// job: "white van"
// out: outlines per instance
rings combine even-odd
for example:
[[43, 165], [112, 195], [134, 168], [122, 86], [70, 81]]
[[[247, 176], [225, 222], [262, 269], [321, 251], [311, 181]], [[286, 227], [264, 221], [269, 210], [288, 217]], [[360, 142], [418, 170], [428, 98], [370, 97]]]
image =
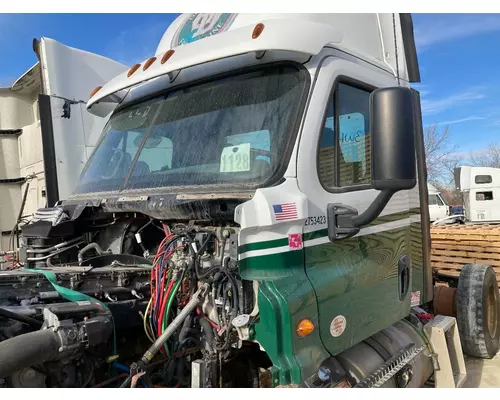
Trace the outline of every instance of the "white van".
[[428, 184], [429, 208], [430, 221], [432, 222], [446, 217], [450, 215], [449, 206], [437, 188], [430, 184]]

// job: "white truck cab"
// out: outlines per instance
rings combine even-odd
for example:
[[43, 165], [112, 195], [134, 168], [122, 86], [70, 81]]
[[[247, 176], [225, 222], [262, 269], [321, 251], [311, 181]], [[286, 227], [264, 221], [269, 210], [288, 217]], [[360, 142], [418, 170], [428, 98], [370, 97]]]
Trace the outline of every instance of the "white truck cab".
[[500, 222], [500, 168], [478, 167], [463, 166], [455, 170], [455, 175], [456, 189], [462, 193], [464, 204], [464, 211], [466, 219], [472, 222], [486, 223], [491, 222]]
[[10, 87], [0, 88], [0, 169], [0, 252], [14, 248], [11, 232], [16, 230], [18, 218], [28, 219], [41, 207], [54, 206], [58, 200], [64, 199], [71, 193], [79, 175], [92, 151], [107, 120], [107, 116], [98, 117], [89, 113], [85, 107], [88, 94], [95, 85], [103, 83], [129, 67], [102, 56], [66, 46], [53, 39], [43, 37], [34, 41], [34, 49], [39, 61], [13, 83]]
[[447, 217], [450, 213], [449, 206], [444, 198], [440, 192], [434, 185], [428, 184], [429, 209], [430, 221], [433, 222]]

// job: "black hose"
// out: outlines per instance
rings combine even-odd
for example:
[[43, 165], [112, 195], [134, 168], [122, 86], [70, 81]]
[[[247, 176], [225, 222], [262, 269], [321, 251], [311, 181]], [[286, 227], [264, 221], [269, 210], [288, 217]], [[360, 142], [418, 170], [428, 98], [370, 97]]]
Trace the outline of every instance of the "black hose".
[[78, 252], [78, 261], [80, 265], [83, 261], [83, 255], [89, 251], [89, 250], [93, 249], [99, 254], [97, 255], [102, 255], [105, 253], [99, 245], [98, 243], [92, 242], [87, 245]]
[[199, 257], [206, 247], [210, 239], [213, 234], [212, 232], [208, 232], [207, 238], [198, 250], [195, 253], [192, 246], [193, 242], [192, 238], [187, 235], [185, 235], [189, 243], [189, 248], [194, 256], [194, 267], [197, 278], [200, 280], [207, 277], [215, 271], [221, 267], [217, 266], [210, 268], [204, 272], [199, 271]]
[[0, 377], [6, 378], [15, 372], [31, 366], [53, 360], [57, 358], [61, 344], [57, 334], [51, 330], [46, 329], [17, 336], [13, 338], [0, 342]]
[[183, 342], [184, 339], [187, 338], [188, 334], [190, 330], [191, 325], [192, 325], [193, 318], [190, 314], [185, 320], [180, 331], [179, 336], [179, 342]]
[[[199, 255], [200, 254], [204, 251], [209, 241], [213, 235], [213, 233], [208, 231], [207, 238], [203, 243], [200, 248], [201, 249], [198, 249], [196, 253]], [[186, 235], [191, 242], [192, 242], [192, 239], [187, 235]]]
[[11, 319], [27, 324], [31, 327], [37, 330], [41, 328], [42, 324], [42, 322], [30, 317], [25, 316], [23, 315], [12, 312], [3, 308], [0, 308], [0, 316], [6, 318]]

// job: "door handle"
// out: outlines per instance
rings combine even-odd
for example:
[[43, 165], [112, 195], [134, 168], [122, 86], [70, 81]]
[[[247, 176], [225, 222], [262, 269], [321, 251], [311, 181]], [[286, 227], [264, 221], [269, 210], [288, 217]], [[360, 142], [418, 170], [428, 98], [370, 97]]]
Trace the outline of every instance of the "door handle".
[[410, 276], [410, 260], [407, 255], [403, 255], [400, 259], [398, 265], [398, 285], [399, 297], [400, 301], [404, 301], [409, 290]]

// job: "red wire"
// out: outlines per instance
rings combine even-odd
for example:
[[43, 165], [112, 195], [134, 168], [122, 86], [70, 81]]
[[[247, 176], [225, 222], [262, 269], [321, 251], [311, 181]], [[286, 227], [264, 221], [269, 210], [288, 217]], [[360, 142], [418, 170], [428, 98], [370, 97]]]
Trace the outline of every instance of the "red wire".
[[158, 261], [160, 257], [164, 254], [166, 250], [161, 251], [165, 244], [165, 243], [174, 235], [170, 234], [165, 236], [165, 237], [161, 242], [158, 248], [157, 254], [155, 256], [153, 263], [153, 267], [151, 271], [150, 285], [151, 289], [152, 303], [152, 310], [156, 305], [156, 300], [157, 288], [159, 283], [155, 279], [157, 274], [156, 274], [158, 266]]
[[212, 327], [220, 331], [221, 327], [207, 317], [200, 309], [201, 308], [197, 308], [196, 310], [198, 315], [207, 320]]
[[157, 329], [158, 331], [158, 336], [161, 336], [161, 332], [164, 313], [167, 302], [167, 300], [172, 289], [174, 284], [173, 278], [170, 282], [166, 292], [162, 303], [161, 306], [158, 323]]

